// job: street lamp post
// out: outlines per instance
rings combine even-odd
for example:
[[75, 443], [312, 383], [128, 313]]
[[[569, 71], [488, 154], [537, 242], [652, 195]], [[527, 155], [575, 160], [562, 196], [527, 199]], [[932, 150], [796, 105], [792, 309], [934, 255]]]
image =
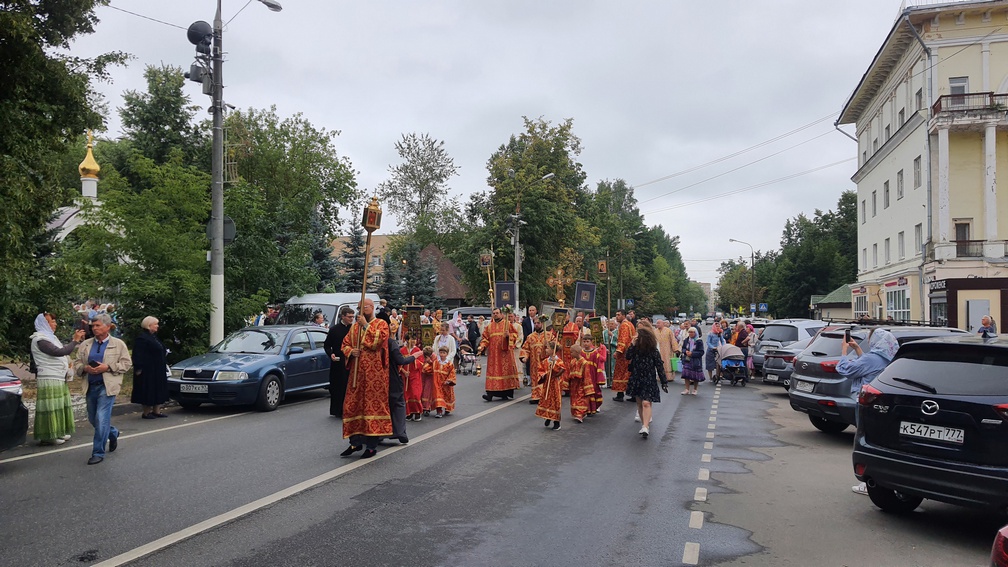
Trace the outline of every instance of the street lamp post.
[[[210, 247], [210, 291], [211, 307], [210, 330], [210, 344], [214, 345], [224, 339], [224, 206], [223, 183], [223, 156], [224, 152], [223, 119], [224, 110], [222, 69], [223, 65], [222, 32], [222, 0], [218, 0], [212, 30], [212, 50], [210, 54], [212, 65], [210, 72], [211, 86], [210, 90], [212, 119], [211, 216], [209, 225]], [[194, 30], [200, 30], [199, 24], [206, 26], [205, 22], [198, 22], [189, 27], [189, 38], [197, 47], [197, 52], [206, 53], [200, 46], [205, 44], [205, 38], [194, 37]], [[275, 0], [258, 0], [273, 12], [282, 11], [282, 6]], [[205, 84], [205, 73], [197, 73], [193, 76], [187, 73], [186, 77]]]
[[[755, 285], [754, 287], [755, 267], [754, 265], [755, 259], [754, 249], [752, 245], [747, 242], [741, 241], [736, 239], [730, 238], [728, 242], [741, 243], [750, 247], [751, 251], [751, 267], [750, 271], [751, 289], [751, 297], [750, 308], [754, 310], [755, 300]], [[756, 313], [752, 310], [753, 315]]]
[[[522, 224], [526, 224], [521, 220], [520, 209], [520, 201], [521, 193], [519, 192], [515, 213], [512, 217], [514, 221], [514, 248], [515, 252], [514, 265], [515, 297], [515, 311], [517, 312], [519, 305], [520, 293], [519, 282], [521, 262], [520, 241], [520, 228]], [[528, 186], [556, 177], [554, 173], [550, 172], [545, 175]]]

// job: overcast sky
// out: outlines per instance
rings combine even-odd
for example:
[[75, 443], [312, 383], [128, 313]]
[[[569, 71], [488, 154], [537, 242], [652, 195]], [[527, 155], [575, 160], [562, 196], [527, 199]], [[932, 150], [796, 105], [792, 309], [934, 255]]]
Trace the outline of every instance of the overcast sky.
[[[749, 242], [758, 250], [778, 249], [784, 221], [799, 214], [834, 208], [841, 190], [856, 188], [850, 179], [856, 168], [856, 144], [832, 128], [835, 119], [892, 26], [901, 3], [896, 0], [793, 1], [581, 0], [376, 1], [282, 0], [283, 12], [275, 13], [253, 0], [222, 0], [225, 29], [225, 101], [240, 108], [275, 106], [283, 118], [300, 112], [316, 126], [340, 132], [336, 147], [353, 162], [360, 186], [370, 193], [399, 159], [393, 145], [403, 132], [427, 133], [443, 142], [461, 171], [451, 182], [452, 195], [464, 196], [486, 188], [486, 160], [510, 135], [523, 132], [522, 116], [541, 117], [555, 124], [570, 117], [584, 148], [580, 158], [592, 189], [601, 180], [625, 179], [634, 189], [646, 222], [681, 238], [681, 250], [691, 279], [716, 283], [720, 261], [751, 255], [748, 246], [728, 242], [729, 237]], [[73, 53], [84, 57], [119, 49], [135, 56], [128, 66], [112, 71], [113, 83], [99, 85], [113, 109], [121, 106], [124, 89], [144, 90], [143, 66], [163, 63], [188, 68], [195, 53], [183, 30], [114, 9], [121, 8], [183, 28], [197, 20], [213, 21], [213, 0], [112, 0], [112, 7], [99, 7], [97, 32], [74, 43]], [[195, 103], [205, 107], [208, 101], [194, 82], [186, 88]], [[109, 136], [122, 134], [118, 116], [109, 116]]]

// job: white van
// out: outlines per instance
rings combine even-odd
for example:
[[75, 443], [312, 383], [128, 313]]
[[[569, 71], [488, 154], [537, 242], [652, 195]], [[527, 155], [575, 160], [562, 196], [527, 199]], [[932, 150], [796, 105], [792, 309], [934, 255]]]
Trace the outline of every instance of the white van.
[[[348, 306], [357, 312], [360, 299], [360, 293], [314, 293], [290, 298], [284, 305], [278, 317], [278, 324], [304, 324], [313, 322], [314, 314], [320, 311], [325, 318], [326, 326], [336, 323], [336, 315], [341, 307]], [[373, 300], [377, 307], [379, 300], [378, 294], [368, 292], [365, 297]]]

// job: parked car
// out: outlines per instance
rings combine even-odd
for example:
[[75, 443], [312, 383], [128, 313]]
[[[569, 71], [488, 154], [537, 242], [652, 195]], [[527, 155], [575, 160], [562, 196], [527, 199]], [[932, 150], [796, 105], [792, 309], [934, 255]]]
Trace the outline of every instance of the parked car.
[[1001, 528], [997, 533], [992, 548], [990, 562], [990, 567], [1008, 567], [1008, 525]]
[[778, 384], [790, 390], [791, 377], [794, 369], [794, 363], [797, 357], [822, 333], [830, 331], [837, 331], [842, 332], [853, 325], [847, 325], [828, 325], [817, 332], [815, 336], [800, 340], [780, 349], [768, 349], [765, 353], [763, 383]]
[[[326, 323], [331, 325], [336, 323], [336, 314], [341, 307], [348, 306], [357, 312], [360, 299], [360, 293], [314, 293], [290, 298], [283, 306], [277, 319], [277, 324], [292, 325], [312, 324], [316, 313], [321, 312], [325, 318]], [[374, 301], [377, 309], [379, 301], [379, 295], [369, 292], [365, 297]]]
[[472, 315], [477, 320], [481, 315], [486, 319], [490, 319], [493, 310], [489, 307], [477, 306], [475, 307], [459, 307], [448, 311], [444, 321], [448, 322], [453, 320], [456, 313], [460, 313], [463, 320], [466, 320], [469, 315]]
[[665, 315], [659, 314], [656, 314], [652, 315], [651, 319], [653, 323], [657, 323], [659, 320], [663, 320], [667, 322], [669, 321], [667, 317]]
[[707, 317], [704, 322], [707, 325], [713, 325], [715, 321], [714, 318], [715, 317]]
[[891, 364], [872, 382], [862, 387], [859, 397], [860, 419], [854, 443], [853, 460], [855, 475], [867, 485], [868, 494], [875, 505], [887, 512], [902, 513], [912, 511], [926, 498], [956, 505], [1004, 510], [1008, 505], [1008, 340], [996, 336], [986, 339], [971, 334], [918, 341], [902, 346]]
[[[808, 414], [810, 422], [821, 431], [829, 433], [838, 433], [855, 424], [855, 399], [851, 397], [851, 379], [840, 376], [835, 369], [840, 359], [844, 337], [843, 329], [821, 333], [796, 359], [789, 389], [790, 404], [794, 409]], [[884, 326], [879, 328], [890, 331], [901, 345], [911, 341], [965, 333], [962, 329], [941, 327]], [[851, 335], [865, 351], [868, 347], [867, 341], [871, 328], [854, 326], [851, 330]]]
[[7, 367], [0, 367], [0, 451], [4, 451], [25, 443], [28, 429], [28, 410], [22, 401], [23, 391], [20, 379]]
[[194, 409], [204, 402], [221, 405], [255, 405], [261, 411], [273, 411], [289, 392], [327, 387], [330, 361], [322, 349], [328, 331], [318, 327], [299, 325], [275, 325], [263, 327], [247, 327], [231, 334], [205, 354], [184, 360], [172, 366], [169, 381], [169, 396], [186, 409]]
[[789, 346], [793, 343], [813, 336], [821, 329], [826, 326], [825, 322], [819, 320], [801, 319], [782, 319], [766, 322], [752, 353], [753, 365], [756, 372], [763, 372], [765, 352], [769, 349], [778, 349]]

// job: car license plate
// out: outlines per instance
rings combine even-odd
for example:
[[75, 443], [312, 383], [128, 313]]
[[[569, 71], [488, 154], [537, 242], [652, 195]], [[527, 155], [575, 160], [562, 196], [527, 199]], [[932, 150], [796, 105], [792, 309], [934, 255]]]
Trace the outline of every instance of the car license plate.
[[814, 383], [810, 382], [800, 381], [795, 381], [795, 389], [802, 392], [812, 392], [814, 388]]
[[765, 377], [765, 381], [770, 382], [778, 382], [779, 380], [779, 376], [775, 374], [766, 374]]
[[200, 393], [204, 394], [208, 393], [208, 384], [180, 384], [180, 393]]
[[909, 422], [902, 421], [900, 424], [900, 434], [922, 438], [950, 442], [960, 444], [964, 443], [964, 430], [960, 429]]

